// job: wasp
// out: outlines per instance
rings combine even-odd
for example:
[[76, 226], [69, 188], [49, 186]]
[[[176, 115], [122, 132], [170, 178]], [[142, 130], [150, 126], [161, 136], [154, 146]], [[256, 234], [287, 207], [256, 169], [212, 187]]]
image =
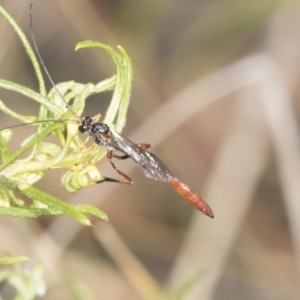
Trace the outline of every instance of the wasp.
[[[85, 133], [92, 137], [95, 143], [104, 148], [107, 149], [107, 159], [115, 170], [121, 176], [122, 180], [113, 179], [108, 177], [105, 177], [97, 183], [106, 182], [118, 182], [128, 184], [132, 184], [133, 182], [131, 178], [116, 167], [113, 161], [113, 157], [120, 159], [124, 159], [131, 158], [142, 171], [147, 178], [164, 182], [169, 182], [181, 196], [203, 213], [212, 218], [214, 217], [213, 212], [209, 205], [196, 193], [186, 184], [179, 180], [162, 160], [147, 150], [151, 146], [148, 144], [137, 144], [120, 134], [114, 129], [103, 123], [95, 123], [93, 118], [86, 116], [80, 120], [80, 124], [78, 129], [81, 133]], [[114, 153], [116, 150], [124, 155], [119, 156]]]

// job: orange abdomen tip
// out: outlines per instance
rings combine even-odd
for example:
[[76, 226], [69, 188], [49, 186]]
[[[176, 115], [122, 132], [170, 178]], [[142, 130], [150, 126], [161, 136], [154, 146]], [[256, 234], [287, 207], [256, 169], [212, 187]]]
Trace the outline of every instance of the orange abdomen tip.
[[184, 183], [180, 181], [176, 178], [172, 178], [172, 180], [170, 180], [171, 185], [175, 188], [178, 193], [182, 196], [190, 203], [203, 213], [208, 216], [214, 219], [214, 215], [212, 210], [208, 204], [197, 194], [188, 186]]

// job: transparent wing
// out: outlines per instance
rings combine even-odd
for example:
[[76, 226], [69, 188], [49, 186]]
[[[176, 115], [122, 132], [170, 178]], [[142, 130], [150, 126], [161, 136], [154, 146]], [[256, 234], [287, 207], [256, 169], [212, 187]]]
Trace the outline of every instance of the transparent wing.
[[161, 181], [170, 181], [174, 176], [172, 172], [164, 162], [153, 154], [139, 147], [134, 143], [125, 137], [116, 132], [115, 130], [111, 129], [113, 137], [110, 141], [111, 146], [117, 150], [129, 156], [142, 170], [145, 176], [151, 179]]

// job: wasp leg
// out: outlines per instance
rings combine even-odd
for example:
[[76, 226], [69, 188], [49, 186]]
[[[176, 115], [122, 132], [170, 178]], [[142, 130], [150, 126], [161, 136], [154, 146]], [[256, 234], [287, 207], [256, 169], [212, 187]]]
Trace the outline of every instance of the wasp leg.
[[134, 182], [127, 182], [120, 180], [108, 177], [103, 177], [103, 179], [100, 179], [102, 180], [96, 182], [96, 184], [99, 184], [105, 182], [111, 182], [118, 183], [127, 184], [131, 184]]
[[82, 170], [86, 168], [90, 163], [92, 160], [97, 154], [100, 150], [100, 149], [90, 157], [84, 164], [81, 169]]
[[105, 180], [105, 178], [104, 177], [104, 181], [118, 182], [128, 184], [133, 184], [133, 180], [127, 175], [118, 169], [117, 168], [113, 162], [112, 159], [114, 156], [112, 151], [108, 151], [107, 154], [107, 158], [110, 163], [116, 172], [121, 176], [123, 180], [111, 180], [111, 177], [109, 180]]
[[101, 114], [98, 114], [93, 117], [93, 121], [95, 124], [98, 120], [99, 122], [100, 117], [101, 119]]

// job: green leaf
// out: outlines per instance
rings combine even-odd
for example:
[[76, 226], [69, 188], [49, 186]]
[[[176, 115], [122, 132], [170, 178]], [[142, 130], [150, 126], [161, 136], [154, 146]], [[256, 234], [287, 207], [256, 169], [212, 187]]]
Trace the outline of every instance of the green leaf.
[[[21, 207], [1, 207], [0, 205], [0, 215], [4, 215], [16, 217], [36, 218], [44, 216], [55, 216], [62, 215], [65, 213], [64, 212], [51, 208], [45, 208]], [[108, 221], [108, 216], [102, 211], [96, 207], [90, 205], [80, 204], [79, 205], [75, 205], [74, 207], [84, 214], [88, 214], [104, 221]]]
[[46, 95], [46, 90], [45, 85], [40, 67], [38, 61], [32, 48], [28, 40], [25, 35], [21, 29], [15, 21], [4, 8], [0, 5], [0, 13], [9, 23], [17, 34], [21, 41], [24, 47], [26, 52], [28, 55], [31, 61], [34, 68], [34, 70], [38, 79], [40, 88], [40, 94], [44, 96]]
[[113, 48], [105, 44], [93, 41], [84, 41], [77, 44], [75, 49], [76, 51], [83, 48], [92, 48], [97, 47], [103, 49], [112, 57], [117, 68], [116, 80], [116, 84], [113, 96], [109, 107], [107, 111], [105, 116], [104, 123], [111, 124], [113, 123], [118, 113], [118, 118], [116, 124], [115, 129], [120, 132], [125, 125], [126, 121], [126, 116], [130, 98], [131, 87], [132, 83], [132, 67], [131, 62], [127, 54], [121, 46], [117, 46], [121, 53], [116, 52]]
[[[48, 108], [51, 111], [55, 112], [59, 112], [60, 108], [53, 103], [47, 98], [31, 89], [26, 87], [19, 84], [14, 83], [10, 81], [2, 79], [0, 79], [0, 87], [5, 89], [8, 90], [16, 92], [21, 94], [28, 98], [33, 100]], [[27, 119], [17, 114], [12, 115], [12, 111], [7, 109], [3, 102], [0, 102], [0, 108], [6, 113], [20, 120], [20, 121], [25, 122], [34, 121], [31, 119]]]
[[82, 204], [78, 204], [80, 205], [76, 205], [76, 208], [81, 211], [81, 212], [85, 214], [89, 214], [100, 219], [105, 220], [103, 221], [108, 221], [108, 216], [102, 211], [96, 207], [90, 205]]
[[6, 188], [13, 191], [24, 195], [32, 199], [40, 202], [44, 204], [53, 209], [70, 216], [82, 224], [87, 226], [91, 226], [90, 220], [82, 213], [78, 209], [73, 206], [68, 204], [61, 200], [35, 188], [30, 186], [24, 189], [20, 189], [18, 183], [7, 178], [3, 176], [0, 176], [0, 184]]
[[[13, 154], [12, 153], [11, 157], [3, 162], [0, 168], [0, 172], [2, 170], [11, 163], [15, 160], [27, 150], [39, 141], [50, 134], [51, 133], [57, 128], [60, 126], [63, 120], [58, 120], [61, 122], [55, 122], [44, 130], [44, 131], [39, 134], [38, 134], [25, 145]], [[72, 112], [68, 111], [61, 117], [66, 118], [72, 116]]]
[[29, 259], [25, 256], [8, 256], [4, 258], [1, 258], [0, 261], [0, 265], [6, 265], [19, 263], [25, 261], [26, 261]]
[[[78, 132], [78, 127], [75, 123], [80, 123], [80, 115], [84, 110], [87, 98], [92, 94], [114, 90], [111, 102], [104, 118], [104, 122], [120, 132], [125, 125], [130, 96], [132, 80], [132, 68], [130, 60], [124, 49], [118, 45], [116, 50], [109, 46], [98, 42], [88, 41], [77, 44], [76, 49], [95, 47], [105, 50], [113, 60], [116, 66], [116, 75], [95, 84], [83, 84], [72, 81], [58, 84], [47, 94], [39, 63], [29, 42], [20, 28], [9, 14], [0, 6], [0, 14], [7, 20], [19, 37], [32, 63], [39, 82], [39, 93], [22, 85], [0, 78], [0, 87], [20, 94], [40, 104], [39, 116], [26, 116], [16, 112], [8, 107], [0, 99], [0, 110], [23, 123], [33, 123], [38, 126], [37, 132], [31, 136], [25, 137], [20, 149], [12, 154], [9, 149], [8, 142], [11, 135], [1, 130], [0, 141], [0, 153], [2, 161], [0, 168], [0, 180], [2, 200], [0, 208], [0, 214], [21, 217], [35, 218], [41, 216], [45, 216], [66, 214], [85, 225], [92, 225], [85, 214], [107, 221], [107, 215], [97, 208], [89, 205], [80, 205], [72, 206], [59, 199], [37, 189], [30, 185], [41, 179], [45, 171], [55, 168], [65, 168], [67, 172], [62, 181], [65, 188], [71, 192], [91, 185], [98, 181], [101, 176], [94, 163], [104, 157], [106, 150], [95, 143], [86, 148]], [[25, 206], [22, 201], [16, 198], [14, 193], [22, 194], [33, 200], [33, 205]], [[55, 134], [58, 138], [61, 145], [57, 146], [43, 140], [51, 134]], [[31, 148], [31, 152], [25, 159], [19, 157]], [[17, 127], [24, 124], [19, 124], [11, 127]], [[37, 205], [42, 203], [45, 207]], [[72, 103], [71, 107], [67, 103]]]

